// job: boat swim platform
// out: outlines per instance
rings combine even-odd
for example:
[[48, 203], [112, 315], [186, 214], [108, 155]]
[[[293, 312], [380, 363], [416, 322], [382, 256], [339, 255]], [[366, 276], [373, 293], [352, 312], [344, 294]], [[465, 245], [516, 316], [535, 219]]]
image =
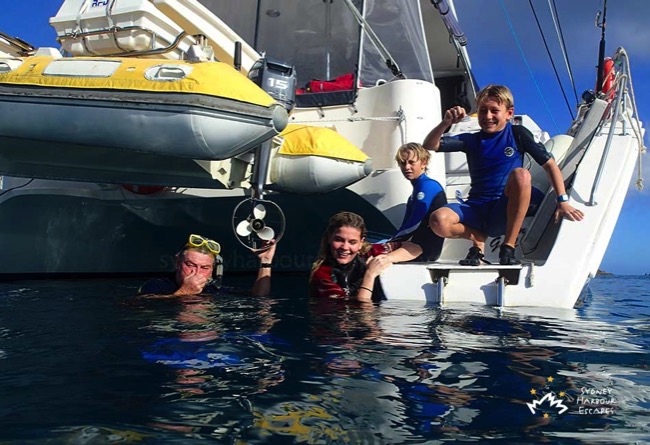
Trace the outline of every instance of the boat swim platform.
[[503, 265], [496, 263], [489, 264], [483, 263], [477, 266], [465, 266], [458, 264], [457, 260], [445, 260], [435, 262], [399, 263], [386, 270], [381, 276], [382, 285], [388, 299], [422, 299], [423, 293], [427, 303], [433, 303], [441, 306], [453, 302], [463, 302], [478, 303], [501, 307], [508, 305], [508, 292], [506, 288], [531, 287], [533, 263], [528, 263], [513, 265]]
[[477, 266], [471, 266], [461, 265], [457, 263], [434, 263], [432, 264], [427, 264], [426, 268], [430, 273], [432, 281], [436, 284], [438, 292], [438, 303], [442, 306], [445, 302], [445, 288], [449, 280], [450, 272], [459, 272], [463, 273], [467, 272], [472, 273], [472, 271], [489, 272], [495, 273], [497, 286], [497, 306], [503, 307], [506, 287], [508, 285], [518, 285], [520, 280], [520, 274], [523, 267], [521, 264], [513, 265], [489, 264], [481, 264]]

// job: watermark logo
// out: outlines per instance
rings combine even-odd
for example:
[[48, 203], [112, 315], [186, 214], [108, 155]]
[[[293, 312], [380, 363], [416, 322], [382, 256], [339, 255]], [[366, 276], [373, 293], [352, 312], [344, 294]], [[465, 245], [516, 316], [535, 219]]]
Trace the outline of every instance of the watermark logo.
[[610, 415], [614, 414], [617, 401], [613, 394], [614, 390], [610, 388], [604, 388], [582, 387], [569, 390], [561, 390], [556, 392], [552, 387], [555, 381], [554, 377], [550, 376], [545, 379], [546, 385], [540, 388], [531, 388], [530, 393], [533, 397], [532, 401], [526, 404], [532, 415], [537, 415], [541, 414], [546, 420], [553, 415], [561, 415], [566, 413], [574, 415]]
[[570, 408], [566, 406], [564, 398], [566, 394], [563, 390], [558, 393], [550, 389], [550, 385], [554, 382], [554, 377], [550, 376], [545, 379], [547, 384], [543, 387], [538, 389], [532, 388], [529, 393], [535, 398], [527, 405], [533, 416], [541, 412], [544, 418], [549, 418], [552, 413], [563, 414]]
[[577, 414], [582, 415], [610, 415], [614, 414], [617, 401], [613, 394], [613, 390], [610, 388], [605, 388], [599, 389], [582, 387], [580, 389], [580, 393], [576, 398], [577, 410]]
[[[554, 393], [551, 392], [546, 394], [539, 400], [535, 400], [531, 403], [526, 403], [532, 414], [537, 414], [537, 409], [544, 406], [547, 403], [551, 409], [557, 409], [558, 414], [562, 414], [569, 409], [566, 405], [564, 405], [562, 400], [556, 398]], [[546, 418], [548, 413], [544, 413]]]

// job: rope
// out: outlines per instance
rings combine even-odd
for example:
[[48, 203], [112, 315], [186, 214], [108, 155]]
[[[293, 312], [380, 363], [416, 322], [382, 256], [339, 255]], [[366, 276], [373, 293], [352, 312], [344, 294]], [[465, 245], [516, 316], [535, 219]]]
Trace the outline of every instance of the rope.
[[401, 132], [401, 140], [403, 145], [408, 141], [407, 132], [406, 116], [401, 106], [396, 112], [396, 116], [360, 117], [350, 117], [342, 119], [314, 120], [298, 120], [289, 122], [292, 124], [315, 124], [313, 123], [323, 124], [339, 122], [362, 122], [366, 121], [387, 122], [397, 122]]
[[574, 119], [573, 111], [571, 105], [570, 105], [565, 91], [560, 78], [559, 74], [548, 45], [547, 41], [540, 23], [536, 12], [532, 2], [532, 0], [529, 0], [529, 4], [536, 22], [539, 31], [541, 36], [554, 73], [568, 109], [572, 120]]
[[532, 70], [526, 58], [522, 47], [520, 42], [516, 35], [513, 24], [507, 11], [503, 0], [500, 0], [500, 3], [505, 15], [507, 22], [512, 34], [521, 56], [526, 66], [532, 80], [535, 86], [543, 104], [555, 127], [558, 133], [562, 133], [561, 132], [558, 125], [542, 93], [539, 85], [536, 80]]
[[301, 120], [291, 121], [290, 124], [301, 124], [331, 122], [348, 122], [371, 121], [400, 121], [404, 118], [400, 116], [396, 116], [394, 117], [351, 117], [343, 119], [329, 119], [325, 121], [321, 119], [317, 120]]
[[403, 109], [400, 107], [398, 111], [398, 116], [400, 119], [399, 123], [399, 127], [401, 131], [401, 144], [403, 145], [408, 142], [407, 133], [407, 123], [405, 115]]
[[90, 0], [84, 0], [79, 9], [76, 21], [76, 27], [72, 32], [73, 36], [78, 33], [84, 32], [83, 31], [83, 29], [81, 25], [82, 16], [86, 11], [87, 10], [90, 3]]
[[[549, 6], [553, 20], [559, 39], [561, 43], [562, 52], [565, 63], [567, 70], [568, 75], [572, 86], [574, 96], [576, 103], [579, 103], [579, 100], [577, 96], [575, 83], [569, 59], [568, 53], [563, 35], [562, 29], [559, 20], [559, 14], [558, 16], [555, 0], [549, 0]], [[552, 2], [552, 8], [550, 7]]]

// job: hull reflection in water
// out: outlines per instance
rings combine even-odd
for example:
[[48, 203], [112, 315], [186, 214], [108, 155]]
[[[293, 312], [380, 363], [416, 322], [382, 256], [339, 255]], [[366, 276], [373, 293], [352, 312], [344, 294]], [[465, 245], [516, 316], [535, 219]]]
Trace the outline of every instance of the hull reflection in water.
[[[3, 311], [0, 321], [0, 359], [3, 365], [2, 383], [6, 396], [0, 400], [0, 425], [5, 440], [12, 443], [91, 443], [120, 439], [150, 443], [204, 443], [209, 440], [232, 443], [354, 443], [389, 444], [462, 440], [477, 443], [498, 438], [510, 443], [553, 441], [628, 443], [645, 440], [649, 386], [646, 353], [650, 340], [644, 315], [650, 313], [646, 292], [648, 277], [597, 277], [592, 284], [593, 293], [580, 309], [527, 311], [490, 309], [482, 306], [442, 309], [413, 302], [385, 302], [377, 307], [311, 303], [304, 297], [305, 277], [279, 277], [274, 283], [274, 297], [254, 299], [236, 290], [216, 297], [197, 296], [178, 299], [144, 299], [133, 296], [142, 281], [37, 281], [0, 284]], [[251, 277], [226, 277], [226, 286], [248, 289]], [[540, 400], [549, 392], [569, 410], [564, 412]], [[533, 414], [528, 406], [536, 401], [541, 402]]]

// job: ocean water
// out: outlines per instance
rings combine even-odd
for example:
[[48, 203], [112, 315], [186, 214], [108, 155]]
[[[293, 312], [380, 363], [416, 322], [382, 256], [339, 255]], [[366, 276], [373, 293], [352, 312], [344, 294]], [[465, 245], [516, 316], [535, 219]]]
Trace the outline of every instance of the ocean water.
[[[0, 444], [97, 444], [120, 443], [153, 444], [344, 444], [553, 443], [582, 444], [650, 443], [650, 276], [603, 276], [592, 280], [584, 306], [570, 310], [498, 309], [472, 306], [439, 308], [413, 302], [389, 302], [369, 307], [331, 304], [313, 305], [305, 298], [306, 276], [275, 277], [273, 297], [256, 299], [243, 294], [163, 300], [134, 298], [140, 280], [39, 281], [0, 283]], [[252, 277], [238, 277], [226, 283], [246, 288]]]

